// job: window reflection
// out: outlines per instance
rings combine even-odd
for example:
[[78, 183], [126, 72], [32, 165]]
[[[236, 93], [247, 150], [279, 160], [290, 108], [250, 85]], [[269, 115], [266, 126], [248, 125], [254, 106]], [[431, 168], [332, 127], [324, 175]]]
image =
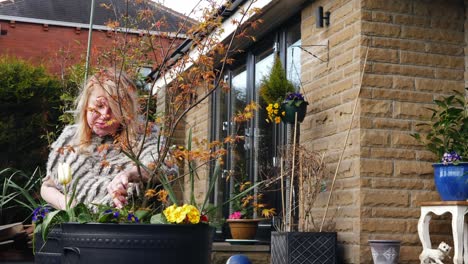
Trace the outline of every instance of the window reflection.
[[300, 51], [301, 40], [299, 39], [294, 43], [287, 48], [287, 75], [288, 81], [289, 79], [298, 90], [301, 85], [301, 81], [300, 83], [301, 77], [301, 49]]

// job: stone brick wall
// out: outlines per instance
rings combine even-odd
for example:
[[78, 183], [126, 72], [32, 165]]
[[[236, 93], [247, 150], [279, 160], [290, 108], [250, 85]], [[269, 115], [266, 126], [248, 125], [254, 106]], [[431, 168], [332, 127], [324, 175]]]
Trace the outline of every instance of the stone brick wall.
[[[331, 172], [335, 171], [338, 158], [349, 126], [353, 103], [360, 83], [360, 75], [368, 45], [369, 49], [356, 118], [352, 126], [349, 142], [339, 171], [331, 206], [340, 240], [345, 247], [345, 263], [372, 263], [367, 239], [402, 239], [400, 263], [417, 263], [421, 247], [417, 233], [417, 224], [420, 202], [440, 199], [434, 190], [431, 163], [435, 157], [421, 147], [409, 134], [422, 129], [415, 124], [429, 120], [430, 114], [425, 108], [433, 106], [432, 101], [439, 96], [449, 94], [454, 90], [462, 91], [465, 84], [465, 7], [463, 1], [408, 1], [344, 0], [340, 1], [316, 1], [302, 11], [302, 43], [307, 45], [328, 43], [328, 62], [324, 64], [303, 52], [302, 59], [302, 78], [307, 96], [311, 103], [308, 114], [301, 128], [301, 142], [316, 150], [326, 151], [326, 160]], [[319, 5], [332, 13], [331, 25], [327, 28], [316, 28], [314, 10]], [[442, 221], [430, 226], [435, 241], [442, 240], [451, 242], [446, 223]], [[324, 193], [317, 202], [317, 217], [322, 213], [328, 193]], [[327, 57], [326, 51], [319, 47], [313, 49], [322, 59]]]
[[[192, 149], [194, 150], [197, 148], [204, 149], [205, 146], [202, 141], [205, 140], [209, 140], [210, 130], [210, 117], [209, 100], [205, 100], [200, 104], [190, 111], [187, 115], [185, 119], [185, 139], [188, 138], [190, 129], [192, 129], [192, 136], [193, 140], [192, 145]], [[206, 195], [208, 189], [208, 185], [207, 178], [209, 174], [209, 168], [207, 165], [200, 167], [197, 171], [197, 180], [195, 186], [195, 197], [198, 202], [202, 202]], [[186, 191], [184, 193], [184, 199], [188, 201], [190, 192], [189, 193], [190, 187], [187, 175], [185, 181], [184, 187]], [[200, 144], [196, 144], [198, 140]], [[186, 139], [184, 144], [187, 144]], [[199, 166], [203, 164], [196, 164]]]
[[[302, 45], [325, 45], [327, 46], [310, 47], [306, 49], [326, 62], [321, 61], [305, 53], [302, 54], [302, 81], [305, 94], [309, 102], [308, 113], [301, 127], [301, 144], [312, 150], [320, 151], [325, 153], [325, 161], [328, 165], [331, 176], [334, 172], [343, 147], [350, 122], [360, 77], [359, 70], [361, 54], [360, 19], [361, 15], [360, 6], [360, 1], [351, 0], [349, 1], [317, 1], [303, 9], [301, 31]], [[359, 263], [360, 225], [360, 190], [361, 180], [359, 176], [360, 162], [359, 119], [355, 117], [341, 166], [339, 170], [327, 219], [336, 225], [331, 229], [339, 232], [338, 238], [344, 249], [346, 263]], [[331, 23], [329, 27], [315, 28], [315, 11], [318, 6], [323, 6], [324, 11], [331, 11]], [[321, 221], [328, 196], [328, 191], [321, 194], [316, 202], [315, 219]], [[368, 110], [380, 115], [381, 110], [376, 105], [369, 105]], [[327, 188], [331, 185], [329, 180]]]

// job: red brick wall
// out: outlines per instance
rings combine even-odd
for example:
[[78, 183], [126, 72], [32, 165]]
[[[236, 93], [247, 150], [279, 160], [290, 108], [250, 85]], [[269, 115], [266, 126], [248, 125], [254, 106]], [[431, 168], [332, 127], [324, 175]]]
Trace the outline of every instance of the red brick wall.
[[[0, 55], [8, 54], [17, 57], [30, 61], [35, 64], [44, 64], [53, 74], [60, 74], [64, 67], [85, 61], [88, 35], [88, 30], [70, 27], [52, 26], [37, 24], [18, 22], [0, 21], [1, 28], [7, 31], [7, 35], [0, 35]], [[94, 30], [92, 37], [92, 60], [95, 64], [99, 53], [111, 46], [114, 38], [112, 32], [98, 30]], [[169, 47], [170, 39], [161, 38], [156, 41], [163, 47]], [[132, 38], [139, 37], [137, 34], [132, 34]], [[151, 54], [149, 58], [155, 58]], [[157, 52], [159, 56], [162, 52]]]

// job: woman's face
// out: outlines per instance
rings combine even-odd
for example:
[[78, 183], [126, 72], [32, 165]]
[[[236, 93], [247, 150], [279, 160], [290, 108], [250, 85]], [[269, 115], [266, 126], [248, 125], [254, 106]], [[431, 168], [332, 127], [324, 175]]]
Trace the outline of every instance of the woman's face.
[[94, 133], [101, 137], [115, 134], [120, 125], [120, 124], [117, 120], [113, 114], [108, 102], [107, 98], [108, 94], [100, 87], [95, 87], [92, 91], [88, 100], [86, 116], [88, 125]]

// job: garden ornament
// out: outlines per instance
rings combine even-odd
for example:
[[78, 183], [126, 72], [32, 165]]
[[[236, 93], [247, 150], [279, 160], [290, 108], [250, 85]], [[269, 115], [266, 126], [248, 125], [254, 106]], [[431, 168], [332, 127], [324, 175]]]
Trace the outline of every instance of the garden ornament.
[[252, 264], [252, 263], [248, 257], [244, 255], [238, 254], [239, 255], [234, 255], [229, 258], [226, 263], [227, 264]]
[[445, 242], [441, 242], [438, 248], [437, 249], [425, 248], [423, 250], [419, 257], [420, 261], [421, 264], [430, 264], [434, 263], [441, 264], [445, 264], [441, 261], [445, 259], [445, 257], [449, 257], [449, 253], [451, 249], [451, 247], [447, 244]]

